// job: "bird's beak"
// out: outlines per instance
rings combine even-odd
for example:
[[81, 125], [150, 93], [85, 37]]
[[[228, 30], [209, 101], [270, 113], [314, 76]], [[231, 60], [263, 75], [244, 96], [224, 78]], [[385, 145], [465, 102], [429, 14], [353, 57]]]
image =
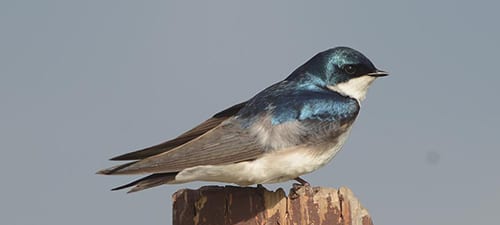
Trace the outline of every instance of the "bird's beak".
[[376, 70], [378, 71], [374, 72], [366, 74], [366, 75], [374, 77], [381, 77], [389, 75], [387, 74], [389, 73], [381, 70]]

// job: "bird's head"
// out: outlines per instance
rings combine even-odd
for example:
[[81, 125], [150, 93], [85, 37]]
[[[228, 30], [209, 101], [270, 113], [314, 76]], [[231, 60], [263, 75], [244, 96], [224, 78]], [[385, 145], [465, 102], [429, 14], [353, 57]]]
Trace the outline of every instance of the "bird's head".
[[377, 77], [385, 76], [389, 73], [377, 69], [369, 59], [361, 53], [351, 48], [345, 47], [336, 47], [317, 54], [307, 62], [290, 75], [286, 80], [296, 80], [302, 82], [312, 82], [316, 85], [319, 85], [334, 91], [338, 92], [343, 95], [351, 97], [359, 101], [364, 100], [367, 90], [370, 85]]

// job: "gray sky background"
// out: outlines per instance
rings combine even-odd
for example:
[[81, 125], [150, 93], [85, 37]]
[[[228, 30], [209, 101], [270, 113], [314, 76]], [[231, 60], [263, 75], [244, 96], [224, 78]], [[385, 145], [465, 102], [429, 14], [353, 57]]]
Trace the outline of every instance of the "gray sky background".
[[[324, 168], [304, 177], [315, 186], [350, 187], [373, 216], [375, 224], [433, 225], [492, 224], [500, 221], [499, 104], [499, 55], [500, 49], [499, 4], [492, 1], [257, 1], [103, 1], [39, 1], [1, 0], [0, 6], [0, 148], [2, 152], [0, 204], [0, 224], [18, 225], [55, 224], [171, 224], [171, 194], [183, 187], [197, 188], [208, 183], [166, 186], [130, 195], [108, 189], [136, 178], [129, 176], [107, 177], [94, 174], [96, 170], [112, 165], [107, 159], [118, 154], [159, 143], [190, 128], [223, 108], [247, 99], [266, 87], [282, 79], [316, 53], [335, 46], [350, 46], [363, 52], [381, 69], [389, 71], [391, 76], [378, 80], [372, 87], [348, 142], [334, 160]], [[265, 186], [272, 188], [292, 186], [289, 182]]]

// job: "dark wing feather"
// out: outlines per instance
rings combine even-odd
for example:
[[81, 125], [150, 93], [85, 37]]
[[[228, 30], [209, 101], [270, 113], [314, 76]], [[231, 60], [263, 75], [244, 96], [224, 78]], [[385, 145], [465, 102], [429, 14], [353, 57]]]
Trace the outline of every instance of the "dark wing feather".
[[112, 189], [112, 191], [119, 190], [130, 187], [134, 186], [136, 186], [127, 192], [129, 193], [134, 192], [157, 186], [168, 183], [169, 182], [174, 180], [177, 173], [160, 173], [156, 174], [153, 174], [139, 179], [129, 183]]
[[233, 163], [255, 159], [264, 153], [264, 149], [257, 141], [254, 135], [249, 134], [248, 129], [242, 129], [238, 120], [232, 118], [200, 136], [182, 145], [163, 153], [143, 159], [131, 164], [124, 164], [124, 166], [117, 166], [98, 172], [104, 174], [132, 174], [155, 173], [164, 173], [177, 172], [187, 168], [202, 165], [212, 165]]
[[228, 118], [236, 114], [248, 102], [243, 102], [226, 109], [216, 114], [211, 118], [207, 120], [190, 130], [182, 134], [176, 138], [154, 146], [132, 152], [121, 155], [110, 159], [111, 160], [139, 160], [168, 151], [176, 147], [186, 143], [203, 134], [217, 126], [222, 122]]

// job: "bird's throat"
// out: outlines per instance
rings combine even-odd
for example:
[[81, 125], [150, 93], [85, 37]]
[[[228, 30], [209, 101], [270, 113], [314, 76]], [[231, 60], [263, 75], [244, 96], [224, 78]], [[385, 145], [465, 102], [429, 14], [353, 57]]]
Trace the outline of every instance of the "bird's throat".
[[347, 96], [355, 99], [359, 102], [363, 101], [365, 99], [368, 88], [373, 82], [376, 78], [371, 76], [363, 76], [355, 78], [354, 78], [342, 83], [327, 86], [329, 89], [337, 92], [345, 96]]

